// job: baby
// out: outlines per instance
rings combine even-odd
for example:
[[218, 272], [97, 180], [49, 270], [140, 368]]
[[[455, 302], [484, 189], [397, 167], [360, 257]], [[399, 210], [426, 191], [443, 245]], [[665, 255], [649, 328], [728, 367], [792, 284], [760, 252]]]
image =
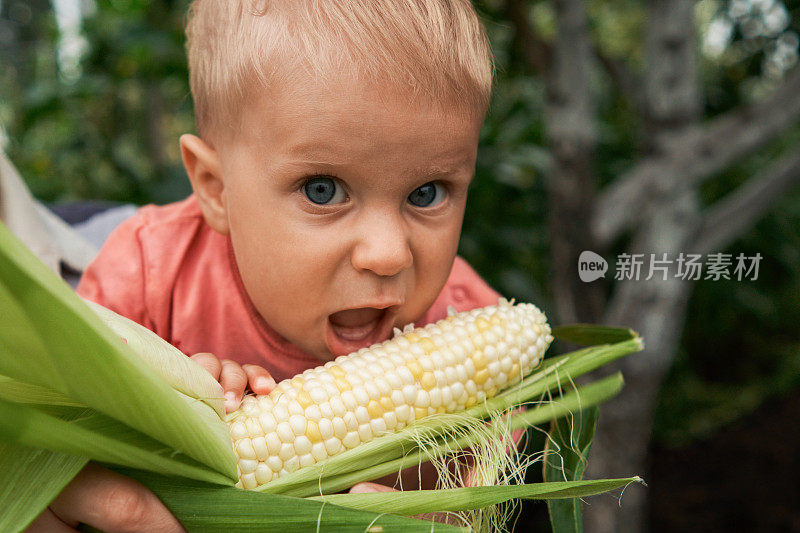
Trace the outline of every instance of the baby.
[[473, 177], [479, 135], [491, 92], [492, 58], [485, 32], [469, 0], [379, 0], [254, 2], [223, 0], [195, 0], [187, 26], [189, 60], [198, 134], [180, 137], [181, 154], [194, 194], [182, 202], [162, 207], [145, 207], [115, 231], [81, 280], [78, 293], [146, 326], [200, 362], [220, 380], [228, 398], [227, 410], [237, 407], [247, 384], [255, 393], [268, 393], [279, 380], [390, 337], [393, 328], [413, 322], [419, 325], [444, 318], [449, 305], [460, 311], [496, 303], [498, 297], [456, 253], [469, 185]]

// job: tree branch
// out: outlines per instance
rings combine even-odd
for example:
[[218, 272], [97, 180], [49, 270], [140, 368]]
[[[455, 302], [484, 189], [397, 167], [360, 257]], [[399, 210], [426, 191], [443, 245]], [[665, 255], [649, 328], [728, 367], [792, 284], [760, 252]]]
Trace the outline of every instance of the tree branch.
[[[800, 119], [800, 66], [791, 72], [782, 85], [769, 96], [754, 104], [733, 110], [707, 122], [704, 128], [699, 128], [662, 146], [662, 152], [642, 161], [601, 192], [592, 225], [594, 234], [601, 244], [607, 244], [636, 222], [645, 207], [669, 190], [691, 187], [723, 170], [736, 161], [754, 152], [776, 138]], [[665, 177], [680, 176], [670, 182], [664, 181]]]
[[800, 182], [800, 147], [792, 147], [785, 155], [709, 208], [706, 213], [692, 245], [687, 248], [702, 254], [722, 250], [756, 223], [773, 206], [775, 201]]

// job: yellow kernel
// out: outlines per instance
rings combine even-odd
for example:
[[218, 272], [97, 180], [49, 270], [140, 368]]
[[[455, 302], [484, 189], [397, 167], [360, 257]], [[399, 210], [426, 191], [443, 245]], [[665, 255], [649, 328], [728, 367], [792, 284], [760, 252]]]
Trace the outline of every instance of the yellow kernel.
[[414, 408], [415, 414], [415, 420], [419, 420], [427, 416], [428, 414], [428, 409], [426, 408], [422, 408], [416, 407]]
[[297, 376], [293, 378], [292, 377], [291, 382], [292, 386], [296, 388], [301, 389], [305, 381], [302, 377], [298, 376]]
[[405, 338], [410, 342], [417, 342], [421, 339], [420, 338], [417, 334], [413, 332], [408, 332], [410, 333], [405, 334]]
[[296, 395], [296, 400], [300, 405], [304, 409], [314, 404], [314, 403], [307, 391], [302, 390]]
[[519, 377], [520, 368], [518, 363], [514, 363], [511, 368], [509, 372], [509, 377]]
[[442, 414], [447, 412], [447, 410], [445, 406], [439, 406], [436, 410], [436, 412]]
[[334, 383], [339, 391], [342, 392], [352, 390], [352, 385], [343, 377], [335, 377]]
[[421, 386], [427, 390], [430, 390], [436, 386], [436, 380], [432, 372], [425, 372], [422, 376], [420, 380]]
[[486, 382], [489, 377], [489, 373], [488, 369], [484, 368], [484, 369], [478, 371], [473, 378], [474, 382], [478, 385], [481, 385]]
[[406, 364], [409, 371], [411, 372], [415, 379], [419, 379], [423, 374], [423, 370], [421, 366], [417, 360], [413, 359]]
[[468, 408], [472, 406], [476, 403], [476, 398], [474, 397], [469, 397], [466, 402], [465, 407]]
[[307, 421], [306, 435], [312, 443], [321, 442], [322, 438], [317, 422], [312, 420]]
[[479, 331], [483, 332], [490, 328], [491, 326], [490, 322], [484, 317], [480, 316], [482, 317], [479, 317], [475, 320], [475, 324]]
[[374, 400], [370, 400], [367, 406], [367, 410], [369, 414], [371, 419], [379, 418], [384, 414], [378, 402]]
[[423, 337], [419, 341], [424, 351], [429, 356], [436, 348], [435, 344], [431, 339], [427, 337]]
[[493, 387], [486, 392], [487, 397], [492, 397], [498, 392], [498, 388], [497, 387]]
[[331, 365], [328, 370], [335, 377], [341, 378], [345, 378], [346, 376], [346, 372], [340, 367], [336, 365]]
[[395, 409], [394, 402], [388, 397], [384, 397], [380, 398], [379, 403], [382, 409], [387, 412], [392, 411]]
[[482, 350], [476, 350], [472, 356], [472, 360], [477, 371], [484, 368], [487, 366], [487, 359]]

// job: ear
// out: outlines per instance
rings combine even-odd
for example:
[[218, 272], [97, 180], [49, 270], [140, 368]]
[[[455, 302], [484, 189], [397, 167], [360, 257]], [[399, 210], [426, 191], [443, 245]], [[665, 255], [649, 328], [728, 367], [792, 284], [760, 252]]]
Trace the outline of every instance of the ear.
[[189, 178], [193, 190], [199, 202], [205, 220], [212, 229], [224, 235], [229, 233], [228, 219], [225, 199], [224, 182], [220, 161], [216, 150], [200, 138], [190, 134], [185, 134], [180, 137], [180, 146], [184, 166]]

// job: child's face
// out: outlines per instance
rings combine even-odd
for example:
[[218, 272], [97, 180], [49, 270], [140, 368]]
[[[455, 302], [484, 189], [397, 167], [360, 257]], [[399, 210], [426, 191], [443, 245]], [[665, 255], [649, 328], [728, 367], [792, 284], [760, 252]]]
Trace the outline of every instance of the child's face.
[[238, 267], [248, 295], [267, 323], [285, 338], [322, 361], [389, 338], [393, 329], [419, 319], [436, 299], [449, 274], [456, 253], [469, 184], [472, 179], [482, 118], [461, 108], [435, 105], [425, 100], [412, 103], [384, 88], [366, 88], [348, 80], [325, 80], [325, 84], [309, 79], [251, 102], [245, 108], [241, 135], [217, 145], [224, 209]]

